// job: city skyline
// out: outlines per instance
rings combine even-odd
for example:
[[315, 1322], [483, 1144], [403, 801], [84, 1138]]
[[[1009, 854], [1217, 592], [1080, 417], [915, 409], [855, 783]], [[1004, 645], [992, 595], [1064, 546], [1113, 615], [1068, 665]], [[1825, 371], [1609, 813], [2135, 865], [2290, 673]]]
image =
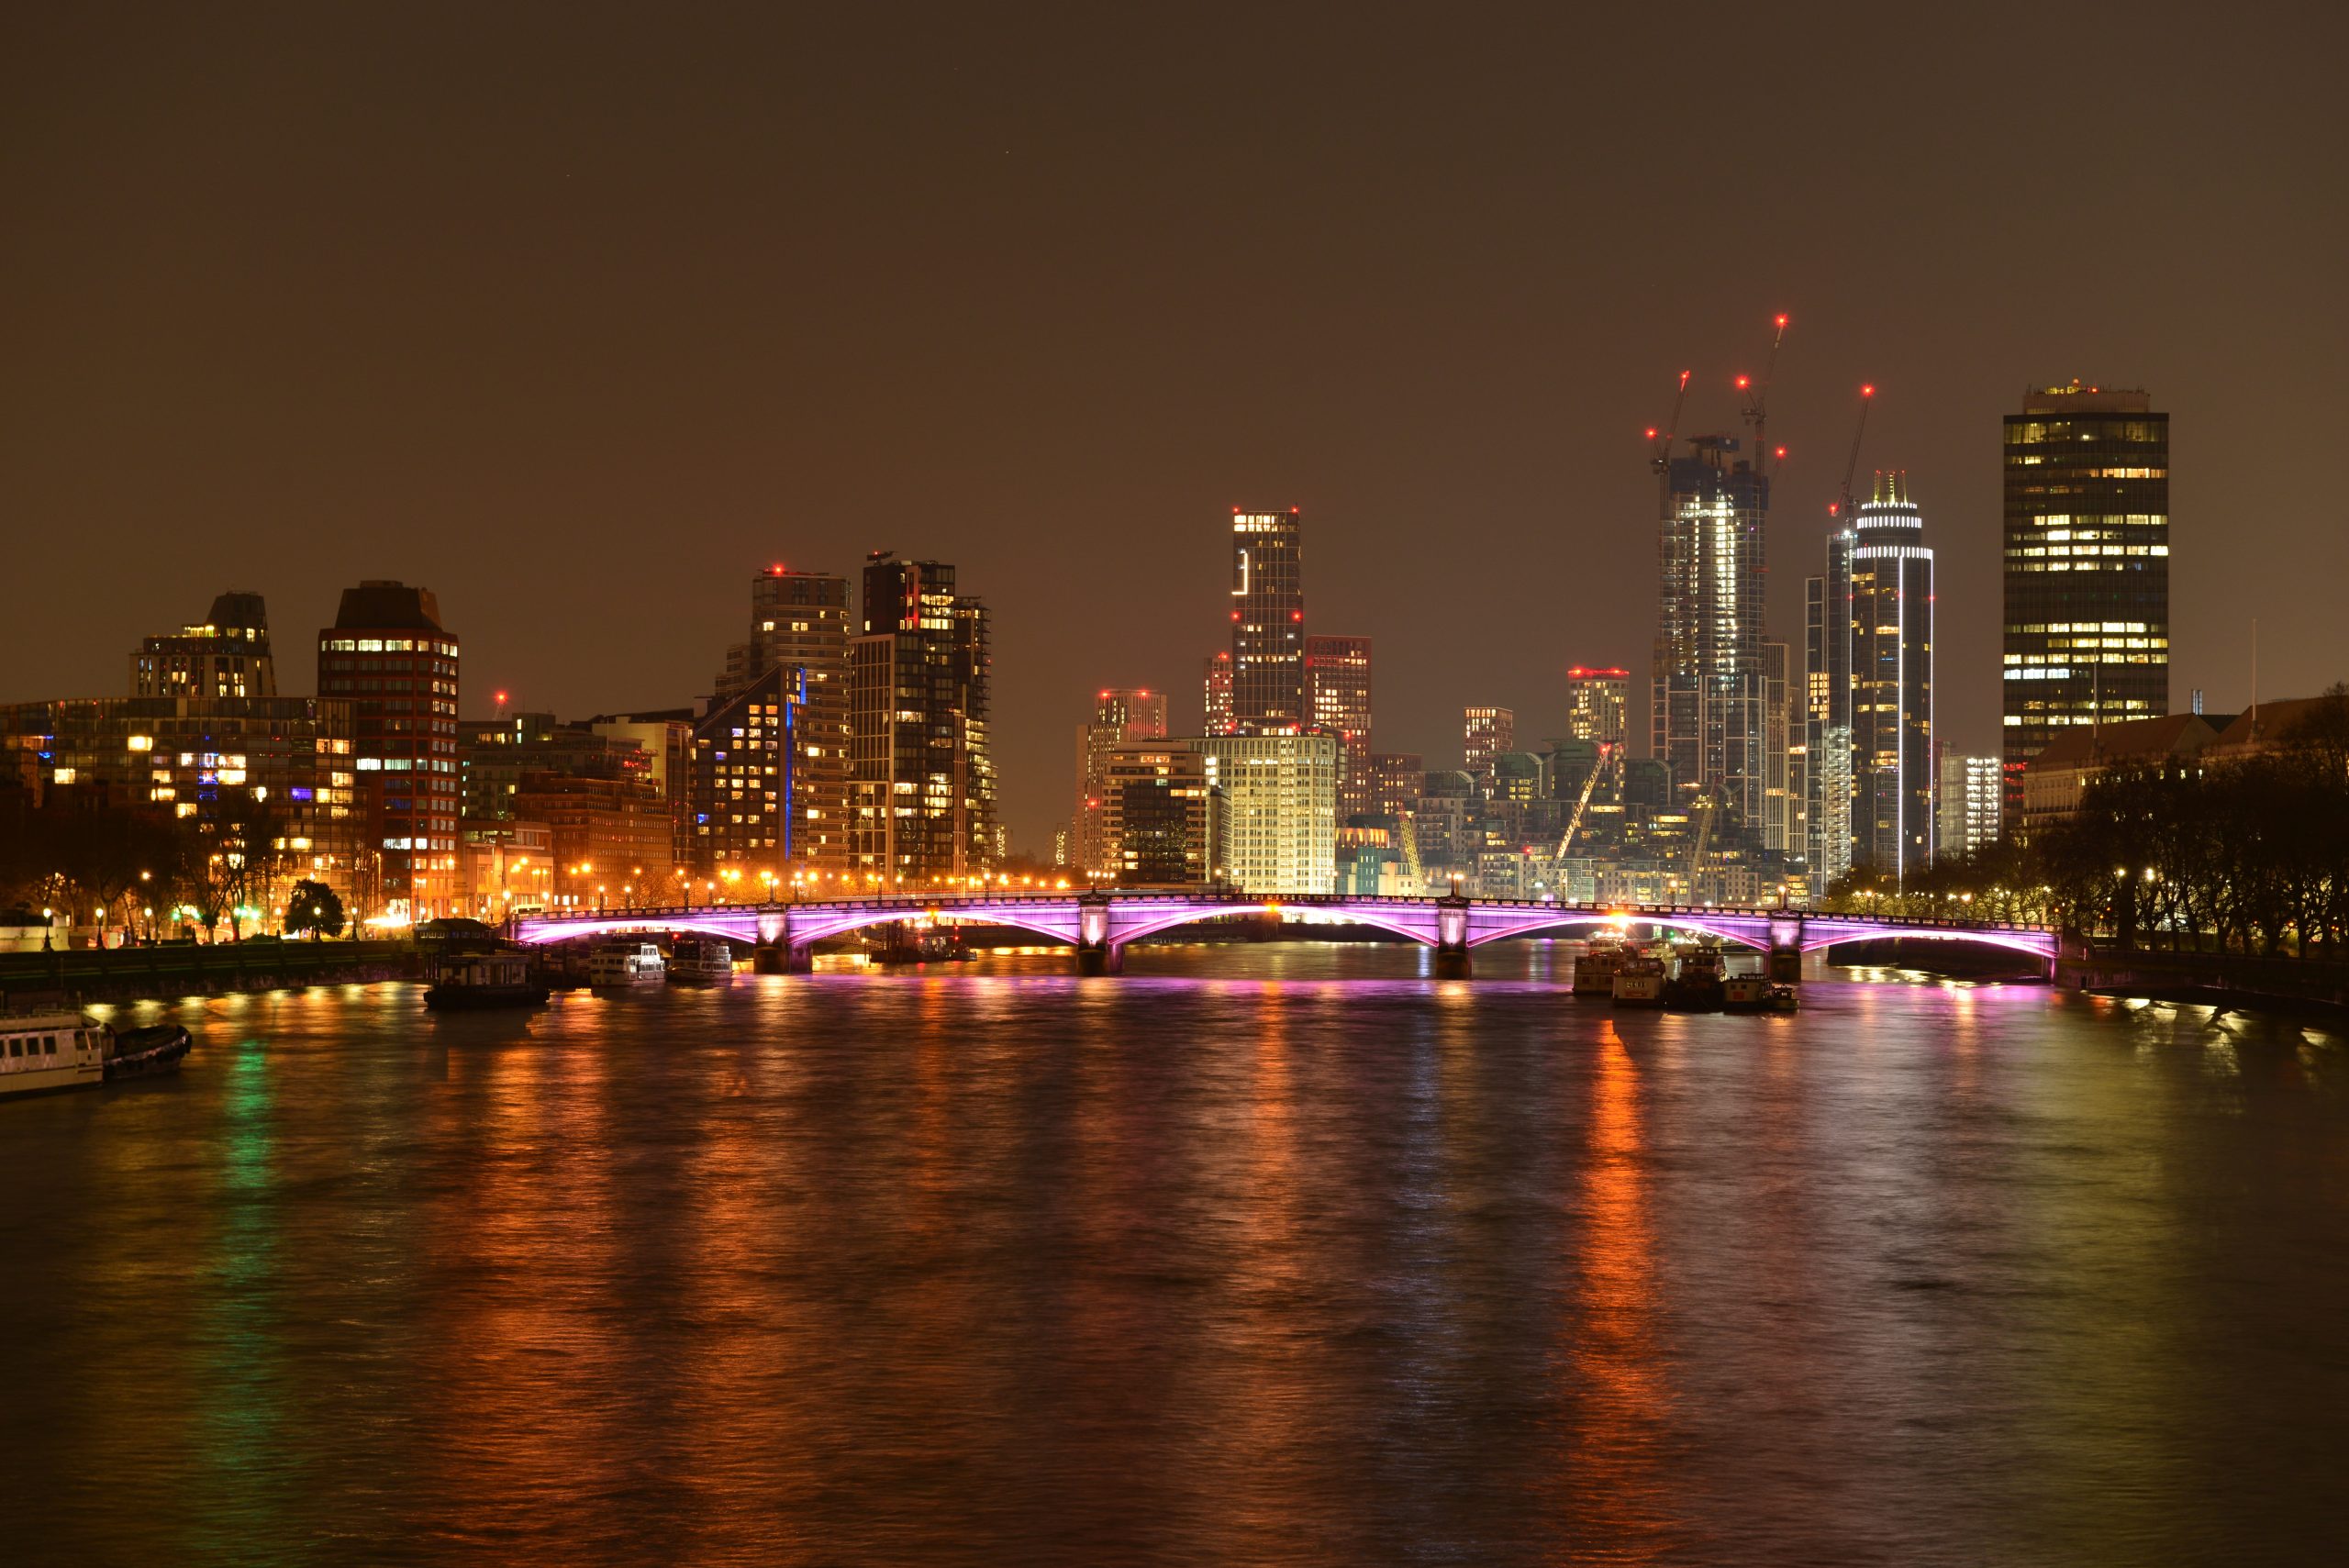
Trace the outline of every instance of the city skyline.
[[[2274, 408], [2327, 426], [2349, 411], [2321, 346], [2339, 339], [2343, 306], [2321, 264], [2342, 219], [2293, 195], [2336, 138], [2310, 61], [2263, 62], [2258, 95], [2226, 87], [2224, 39], [2196, 65], [2071, 17], [2048, 21], [2024, 61], [1976, 41], [1909, 60], [1920, 94], [1955, 94], [1984, 72], [2090, 118], [2165, 103], [2157, 172], [2087, 186], [2059, 174], [2031, 116], [1969, 121], [1965, 138], [1906, 124], [1858, 144], [1842, 115], [1788, 108], [1774, 139], [1767, 195], [1728, 196], [1759, 261], [1730, 266], [1666, 245], [1649, 170], [1698, 164], [1744, 138], [1743, 112], [1700, 102], [1625, 157], [1610, 139], [1644, 106], [1629, 84], [1537, 92], [1532, 61], [1593, 41], [1559, 22], [1458, 61], [1493, 89], [1438, 113], [1413, 50], [1264, 19], [1240, 64], [1192, 39], [1153, 39], [1137, 81], [1085, 70], [1085, 39], [1037, 32], [989, 83], [962, 82], [952, 31], [885, 40], [846, 19], [794, 40], [844, 60], [890, 59], [882, 91], [743, 95], [782, 40], [758, 27], [684, 46], [707, 93], [651, 82], [625, 131], [599, 110], [632, 61], [623, 39], [584, 28], [551, 61], [537, 29], [494, 18], [451, 71], [443, 139], [408, 137], [400, 61], [347, 18], [258, 62], [233, 26], [164, 25], [151, 59], [100, 17], [29, 23], [7, 58], [8, 106], [56, 155], [6, 179], [29, 242], [0, 261], [18, 346], [0, 431], [0, 505], [23, 526], [28, 581], [109, 583], [103, 633], [70, 595], [35, 595], [19, 618], [1, 698], [112, 691], [122, 651], [231, 585], [262, 593], [287, 628], [325, 623], [340, 587], [375, 576], [430, 585], [466, 634], [465, 717], [486, 717], [491, 689], [565, 716], [664, 707], [698, 695], [741, 627], [740, 583], [770, 564], [847, 576], [874, 545], [956, 562], [995, 617], [996, 753], [1017, 843], [1041, 851], [1064, 807], [1066, 727], [1101, 686], [1166, 688], [1187, 717], [1227, 562], [1210, 530], [1233, 505], [1299, 506], [1311, 525], [1312, 624], [1377, 639], [1379, 747], [1448, 766], [1462, 703], [1509, 706], [1529, 736], [1565, 732], [1564, 668], [1575, 661], [1644, 668], [1652, 636], [1653, 498], [1640, 436], [1693, 370], [1687, 430], [1741, 428], [1734, 376], [1760, 371], [1773, 314], [1793, 318], [1773, 382], [1772, 639], [1796, 641], [1861, 380], [1882, 386], [1862, 463], [1908, 471], [1932, 500], [1942, 617], [1936, 728], [1962, 753], [1998, 750], [1999, 424], [2024, 388], [2083, 380], [2151, 388], [2178, 429], [2172, 698], [2247, 705], [2254, 614], [2264, 688], [2320, 690], [2342, 663], [2322, 591], [2349, 563], [2299, 475], [2267, 461]], [[1868, 70], [1872, 41], [1795, 22], [1761, 49], [1787, 72]], [[2094, 280], [2054, 288], [2019, 260], [2054, 232], [2096, 231], [2114, 258]], [[1301, 214], [1298, 267], [1248, 266], [1229, 236]], [[1057, 127], [1071, 113], [1109, 128], [1116, 180]], [[280, 635], [279, 689], [317, 690], [307, 649]], [[1865, 256], [1813, 241], [1865, 207], [1874, 230]], [[304, 264], [261, 281], [228, 239]], [[680, 177], [707, 224], [656, 222]], [[510, 541], [541, 565], [518, 582], [486, 541]], [[507, 134], [517, 81], [528, 77], [526, 147]], [[1441, 219], [1404, 233], [1386, 221], [1398, 201]], [[1942, 255], [1961, 230], [1998, 267]], [[306, 150], [328, 147], [339, 176], [317, 181]], [[1368, 133], [1331, 145], [1315, 128], [1331, 120]], [[1244, 124], [1221, 105], [1274, 102]]]

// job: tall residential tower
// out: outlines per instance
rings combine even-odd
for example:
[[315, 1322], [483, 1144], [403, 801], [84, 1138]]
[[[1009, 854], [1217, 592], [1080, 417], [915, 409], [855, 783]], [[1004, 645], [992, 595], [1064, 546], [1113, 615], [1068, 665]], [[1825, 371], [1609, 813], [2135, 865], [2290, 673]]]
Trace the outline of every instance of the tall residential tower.
[[1689, 455], [1662, 460], [1659, 621], [1651, 673], [1651, 754], [1669, 766], [1675, 792], [1693, 811], [1707, 804], [1716, 814], [1711, 835], [1715, 842], [1758, 842], [1765, 820], [1764, 751], [1766, 696], [1763, 661], [1765, 543], [1770, 482], [1739, 456], [1736, 439], [1717, 435], [1689, 439]]
[[1304, 656], [1304, 602], [1301, 573], [1301, 517], [1297, 507], [1282, 512], [1251, 512], [1235, 508], [1232, 518], [1232, 721], [1240, 733], [1294, 730], [1307, 722]]

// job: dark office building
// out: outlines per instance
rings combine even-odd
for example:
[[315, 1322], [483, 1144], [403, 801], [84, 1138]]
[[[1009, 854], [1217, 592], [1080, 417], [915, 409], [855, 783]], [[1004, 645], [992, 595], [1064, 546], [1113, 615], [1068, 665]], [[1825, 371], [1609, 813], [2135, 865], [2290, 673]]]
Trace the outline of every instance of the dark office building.
[[2027, 391], [2022, 413], [2004, 419], [2004, 501], [2003, 792], [2007, 827], [2020, 827], [2023, 769], [2043, 749], [2075, 727], [2163, 715], [2168, 711], [2168, 416], [2153, 410], [2145, 392], [2074, 384]]
[[1282, 512], [1249, 512], [1235, 508], [1232, 519], [1232, 722], [1239, 734], [1297, 728], [1308, 723], [1304, 648], [1304, 606], [1301, 573], [1301, 517], [1297, 507]]

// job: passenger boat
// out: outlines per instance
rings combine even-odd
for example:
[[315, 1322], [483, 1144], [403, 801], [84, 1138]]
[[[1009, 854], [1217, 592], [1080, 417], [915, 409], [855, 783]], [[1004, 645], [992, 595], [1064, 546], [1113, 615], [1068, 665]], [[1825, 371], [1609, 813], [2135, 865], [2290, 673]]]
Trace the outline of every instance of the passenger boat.
[[1719, 947], [1697, 946], [1680, 950], [1676, 973], [1667, 984], [1664, 994], [1664, 1006], [1686, 1011], [1711, 1011], [1722, 1009], [1725, 1002], [1722, 955]]
[[1620, 942], [1595, 940], [1575, 960], [1571, 990], [1573, 995], [1612, 996], [1613, 982], [1625, 956], [1625, 951]]
[[588, 957], [586, 979], [591, 988], [625, 987], [641, 984], [658, 984], [664, 981], [666, 965], [657, 945], [649, 941], [625, 941], [601, 944]]
[[720, 937], [682, 938], [673, 942], [665, 976], [670, 984], [707, 985], [729, 984], [735, 976], [734, 955], [730, 944]]
[[113, 1041], [106, 1027], [85, 1019], [76, 1011], [45, 1011], [0, 1015], [0, 1098], [101, 1085], [106, 1079], [106, 1061]]
[[1612, 978], [1611, 995], [1616, 1006], [1662, 1007], [1667, 971], [1664, 959], [1655, 953], [1643, 951], [1631, 951], [1623, 955]]
[[128, 1079], [167, 1076], [177, 1073], [181, 1061], [192, 1048], [192, 1039], [186, 1028], [173, 1023], [111, 1031], [111, 1049], [104, 1063], [104, 1080], [110, 1083]]
[[442, 1011], [540, 1006], [549, 998], [550, 987], [531, 973], [529, 955], [511, 951], [453, 955], [443, 960], [437, 969], [434, 984], [426, 991], [426, 1006]]

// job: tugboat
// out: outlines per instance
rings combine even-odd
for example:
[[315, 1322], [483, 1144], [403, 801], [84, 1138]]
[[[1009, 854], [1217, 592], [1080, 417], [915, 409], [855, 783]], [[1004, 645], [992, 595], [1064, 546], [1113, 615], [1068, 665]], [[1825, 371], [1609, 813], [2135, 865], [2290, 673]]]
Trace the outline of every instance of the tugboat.
[[1662, 1007], [1667, 973], [1664, 959], [1651, 951], [1631, 951], [1622, 955], [1611, 981], [1611, 994], [1614, 1004], [1620, 1006]]
[[1571, 995], [1612, 996], [1614, 980], [1626, 956], [1625, 950], [1618, 940], [1595, 937], [1574, 962]]
[[1725, 1002], [1721, 951], [1717, 947], [1704, 945], [1681, 950], [1676, 974], [1666, 984], [1663, 1001], [1667, 1007], [1686, 1011], [1714, 1011], [1722, 1009]]
[[529, 955], [519, 952], [497, 951], [449, 956], [438, 967], [434, 984], [425, 992], [426, 1006], [438, 1011], [540, 1006], [547, 1001], [551, 988], [531, 973]]
[[98, 1085], [104, 1082], [111, 1037], [103, 1026], [88, 1021], [78, 1011], [45, 1011], [0, 1015], [0, 1099]]
[[594, 988], [622, 988], [642, 984], [659, 984], [664, 980], [666, 966], [657, 945], [649, 941], [621, 941], [600, 945], [590, 954], [587, 964], [587, 984]]
[[723, 938], [681, 938], [673, 942], [665, 978], [672, 984], [712, 985], [730, 984], [735, 975], [733, 948]]
[[112, 1031], [111, 1051], [104, 1062], [104, 1080], [109, 1083], [136, 1078], [169, 1076], [177, 1073], [181, 1061], [192, 1048], [192, 1039], [186, 1028], [176, 1024], [166, 1024]]

